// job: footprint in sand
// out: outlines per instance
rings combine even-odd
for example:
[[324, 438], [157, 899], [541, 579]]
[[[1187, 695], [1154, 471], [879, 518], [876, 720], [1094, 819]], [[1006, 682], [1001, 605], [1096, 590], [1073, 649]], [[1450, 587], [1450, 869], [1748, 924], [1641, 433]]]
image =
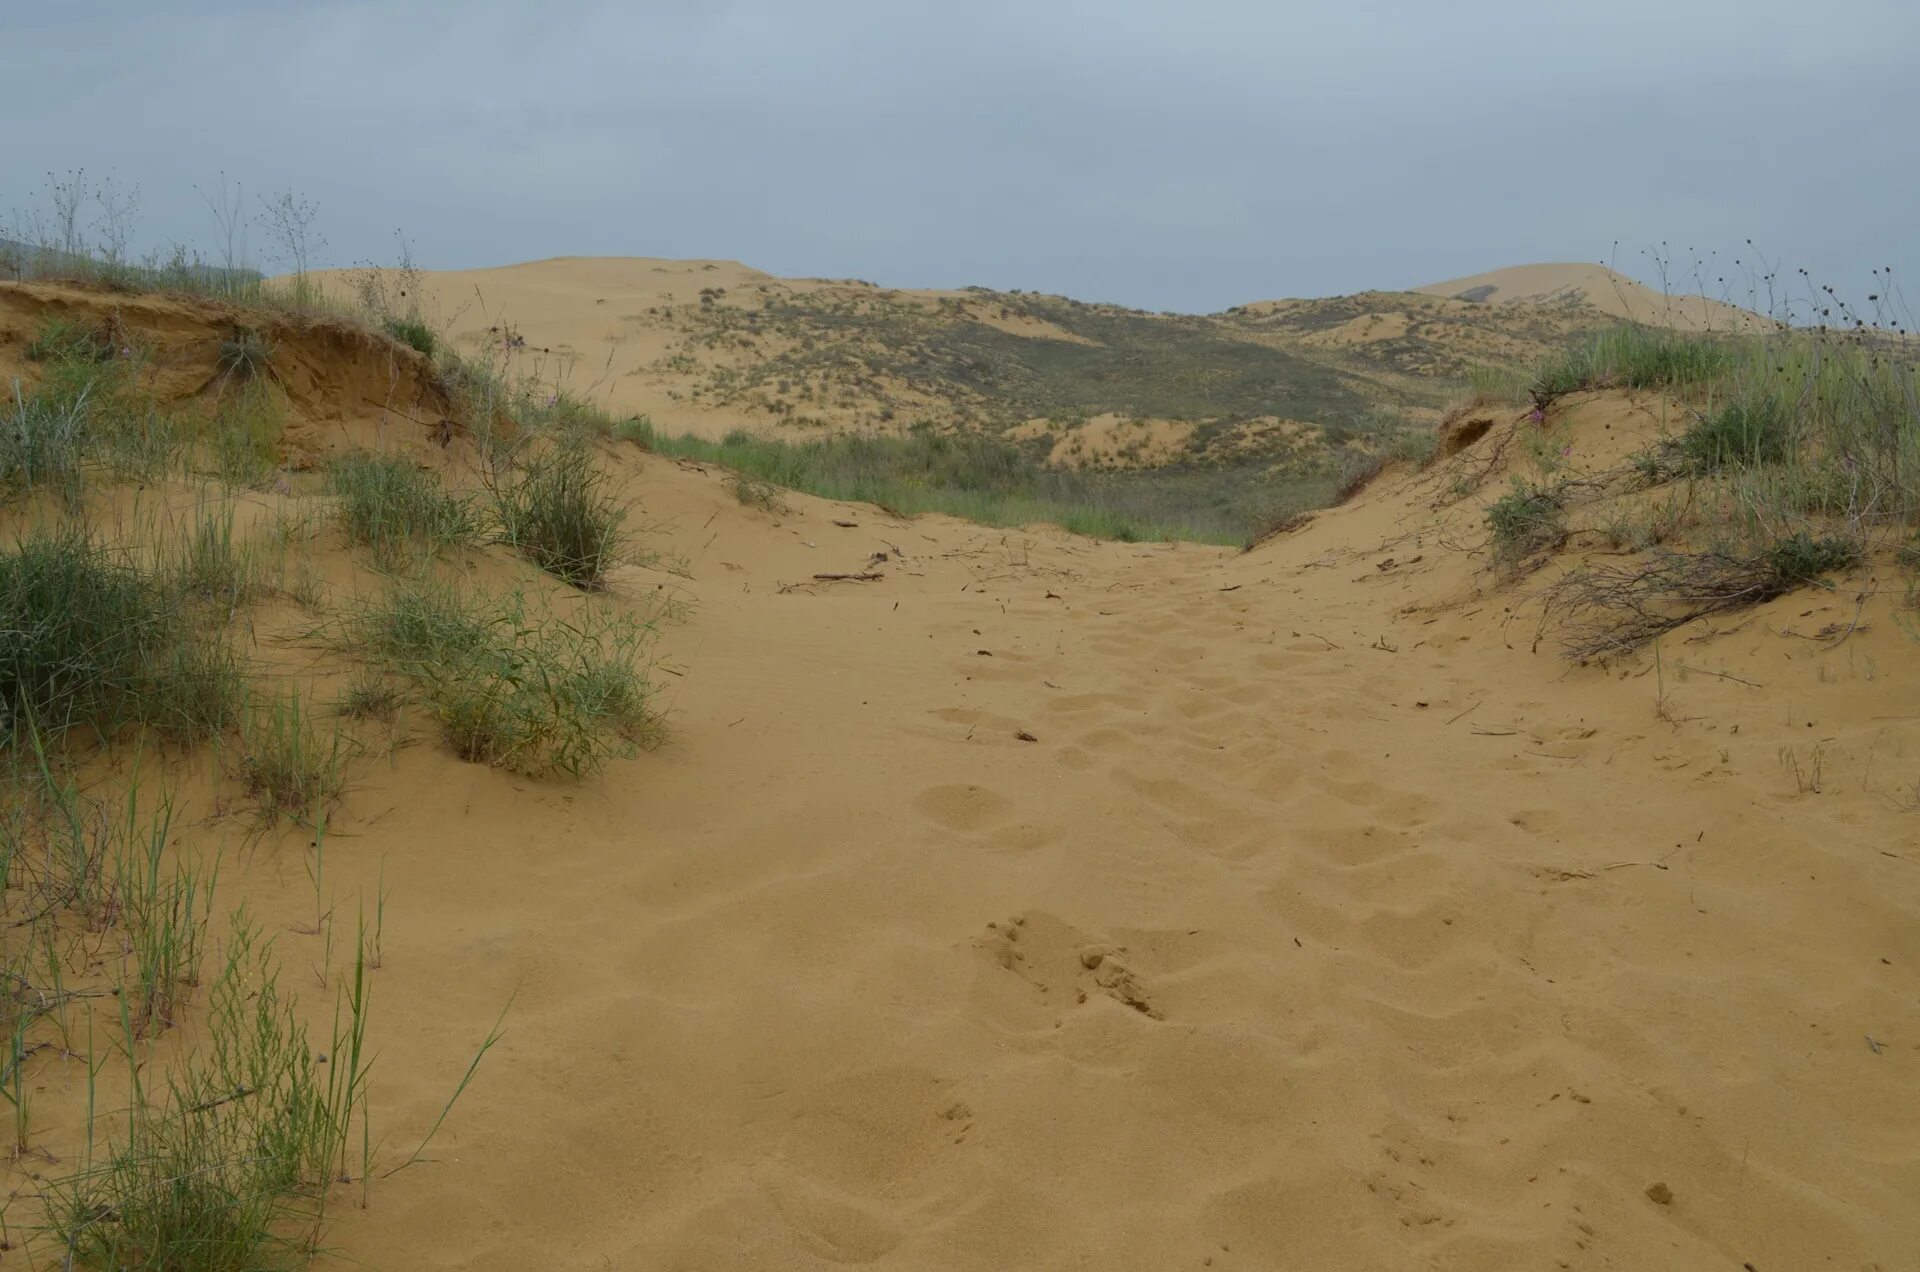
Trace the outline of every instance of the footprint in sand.
[[[1087, 933], [1052, 916], [1036, 913], [991, 923], [974, 944], [991, 972], [983, 994], [984, 1004], [1009, 1027], [1038, 1028], [1056, 1023], [1062, 1011], [1088, 1004], [1103, 996], [1153, 1020], [1165, 1017], [1152, 1001], [1127, 947], [1093, 938]], [[1011, 973], [1025, 983], [1020, 994], [1006, 995], [1003, 973]]]
[[971, 832], [989, 829], [1010, 819], [1016, 810], [1012, 802], [990, 788], [972, 784], [948, 784], [928, 788], [914, 798], [913, 806], [922, 817], [949, 830]]

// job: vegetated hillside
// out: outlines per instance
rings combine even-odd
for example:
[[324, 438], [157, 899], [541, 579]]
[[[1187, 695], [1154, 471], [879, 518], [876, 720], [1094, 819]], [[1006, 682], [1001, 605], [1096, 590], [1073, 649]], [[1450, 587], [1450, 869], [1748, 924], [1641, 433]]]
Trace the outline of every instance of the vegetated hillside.
[[1910, 350], [1866, 340], [1736, 346], [1631, 331], [1576, 345], [1514, 401], [1479, 401], [1361, 491], [1245, 552], [914, 517], [756, 482], [440, 348], [430, 358], [363, 321], [84, 288], [0, 286], [0, 372], [21, 386], [0, 409], [0, 673], [6, 680], [3, 1114], [10, 1124], [8, 1244], [35, 1266], [299, 1267], [321, 1245], [344, 1265], [603, 1268], [1261, 1268], [1898, 1266], [1920, 1243], [1920, 1112], [1912, 1098], [1920, 951], [1912, 538], [1920, 422]]
[[[568, 258], [489, 270], [357, 278], [363, 283], [412, 288], [462, 348], [501, 347], [619, 414], [648, 414], [659, 428], [715, 436], [733, 428], [894, 433], [916, 426], [1020, 435], [1041, 458], [1108, 465], [1257, 464], [1281, 470], [1339, 469], [1343, 452], [1370, 447], [1406, 424], [1434, 419], [1475, 367], [1512, 371], [1607, 323], [1597, 311], [1496, 308], [1402, 293], [1251, 305], [1215, 316], [1162, 314], [1026, 292], [899, 290], [864, 283], [778, 279], [730, 262]], [[1109, 432], [1119, 420], [1140, 431], [1116, 443], [1077, 436], [1097, 421]], [[1177, 446], [1157, 445], [1170, 424], [1180, 426]], [[327, 285], [344, 290], [356, 279], [334, 274]]]

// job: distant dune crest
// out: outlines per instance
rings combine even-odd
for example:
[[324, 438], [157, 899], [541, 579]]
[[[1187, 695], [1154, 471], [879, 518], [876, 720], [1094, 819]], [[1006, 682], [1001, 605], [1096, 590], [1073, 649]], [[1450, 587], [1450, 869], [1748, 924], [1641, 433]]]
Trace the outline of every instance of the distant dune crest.
[[1744, 308], [1696, 294], [1665, 294], [1599, 264], [1551, 263], [1514, 266], [1413, 288], [1416, 293], [1477, 303], [1546, 306], [1583, 304], [1615, 317], [1687, 330], [1748, 330], [1768, 325], [1764, 317]]

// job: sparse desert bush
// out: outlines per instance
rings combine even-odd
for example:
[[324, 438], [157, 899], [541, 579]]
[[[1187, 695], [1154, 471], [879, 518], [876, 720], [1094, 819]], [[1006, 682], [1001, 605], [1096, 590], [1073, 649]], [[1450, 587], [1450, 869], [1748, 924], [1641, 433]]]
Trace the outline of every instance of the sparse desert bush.
[[162, 580], [121, 560], [71, 526], [32, 531], [0, 555], [0, 747], [30, 729], [50, 738], [81, 725], [105, 734], [135, 723], [189, 736], [215, 731], [231, 720], [239, 689], [238, 659], [222, 634], [193, 621], [175, 591]]
[[1771, 600], [1858, 559], [1858, 547], [1843, 539], [1796, 532], [1747, 555], [1660, 549], [1639, 564], [1591, 564], [1566, 575], [1548, 588], [1541, 625], [1560, 628], [1567, 657], [1583, 659], [1636, 650], [1664, 633], [1708, 615], [1744, 608]]
[[265, 375], [268, 370], [272, 355], [271, 347], [265, 337], [255, 328], [248, 326], [235, 326], [229, 335], [221, 341], [216, 364], [223, 376], [231, 379], [248, 380]]
[[376, 668], [363, 668], [353, 676], [335, 703], [338, 713], [353, 719], [367, 719], [390, 721], [397, 716], [406, 699], [404, 686]]
[[1533, 486], [1516, 477], [1511, 491], [1493, 502], [1487, 515], [1496, 563], [1511, 567], [1537, 551], [1553, 546], [1564, 540], [1566, 533], [1563, 503], [1558, 495], [1549, 490]]
[[429, 553], [474, 542], [481, 531], [472, 499], [447, 491], [438, 475], [404, 455], [354, 451], [338, 456], [328, 470], [328, 489], [337, 499], [337, 512], [351, 542], [371, 548], [378, 560], [389, 565], [403, 561], [409, 548]]
[[490, 490], [501, 539], [546, 571], [575, 586], [590, 590], [604, 587], [610, 571], [624, 559], [631, 537], [624, 525], [627, 509], [611, 486], [611, 477], [596, 465], [591, 450], [577, 446], [558, 446], [535, 453], [514, 473], [491, 484]]
[[726, 477], [726, 484], [740, 504], [766, 511], [776, 511], [781, 505], [779, 488], [763, 478], [736, 472]]
[[521, 592], [490, 599], [428, 581], [394, 588], [355, 617], [349, 641], [416, 685], [447, 741], [462, 758], [534, 774], [558, 771], [579, 776], [660, 737], [659, 721], [649, 706], [651, 688], [637, 664], [651, 640], [652, 630], [631, 616], [583, 605], [566, 616], [532, 610]]

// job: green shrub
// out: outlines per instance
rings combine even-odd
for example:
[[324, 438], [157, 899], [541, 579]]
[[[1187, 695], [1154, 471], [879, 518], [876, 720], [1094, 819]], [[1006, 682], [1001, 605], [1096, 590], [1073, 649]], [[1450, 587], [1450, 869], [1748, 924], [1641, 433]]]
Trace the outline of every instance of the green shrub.
[[626, 510], [610, 487], [610, 476], [596, 466], [591, 452], [583, 447], [559, 446], [535, 454], [518, 473], [492, 485], [491, 492], [502, 539], [546, 571], [585, 590], [605, 586], [609, 571], [623, 559], [629, 537], [623, 525]]
[[381, 328], [388, 336], [428, 357], [434, 356], [439, 343], [432, 329], [417, 317], [401, 318], [387, 317], [381, 320]]
[[1836, 536], [1814, 537], [1804, 531], [1799, 531], [1767, 547], [1762, 558], [1781, 592], [1853, 563], [1860, 556], [1857, 547], [1846, 539]]
[[1558, 496], [1551, 491], [1531, 486], [1516, 477], [1511, 492], [1496, 500], [1489, 508], [1487, 519], [1492, 533], [1495, 560], [1511, 566], [1538, 550], [1558, 544], [1566, 535], [1563, 506]]
[[1776, 397], [1769, 396], [1750, 401], [1734, 400], [1695, 423], [1678, 439], [1678, 448], [1693, 470], [1704, 474], [1734, 467], [1750, 467], [1784, 462], [1793, 451], [1793, 420], [1791, 410]]
[[0, 556], [0, 746], [30, 727], [49, 738], [77, 726], [89, 726], [104, 734], [134, 722], [188, 735], [215, 731], [231, 719], [239, 688], [238, 658], [222, 635], [191, 621], [176, 595], [160, 580], [116, 558], [72, 527], [34, 531]]
[[328, 490], [338, 499], [337, 510], [351, 542], [371, 548], [382, 561], [398, 561], [409, 546], [416, 546], [430, 553], [476, 540], [480, 529], [472, 500], [446, 491], [438, 476], [403, 455], [355, 451], [338, 456], [328, 470]]

